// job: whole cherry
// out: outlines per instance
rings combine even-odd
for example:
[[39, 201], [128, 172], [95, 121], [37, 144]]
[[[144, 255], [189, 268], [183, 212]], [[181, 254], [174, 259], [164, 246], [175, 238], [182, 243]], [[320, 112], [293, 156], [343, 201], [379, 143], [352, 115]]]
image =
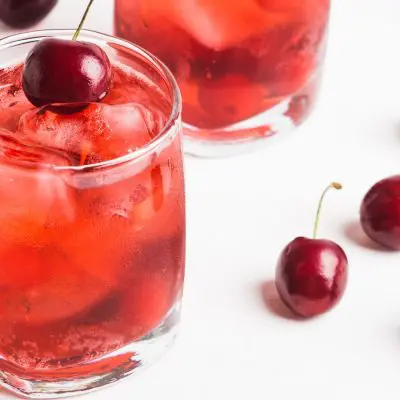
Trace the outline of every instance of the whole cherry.
[[347, 286], [348, 270], [348, 261], [345, 253], [339, 245], [332, 241], [324, 239], [316, 239], [319, 220], [323, 200], [329, 188], [342, 189], [341, 185], [335, 182], [328, 186], [324, 191], [320, 199], [315, 220], [313, 238], [298, 237], [288, 244], [281, 253], [276, 270], [276, 287], [283, 302], [297, 315], [307, 318], [316, 316], [326, 312], [334, 307], [341, 299]]
[[373, 185], [366, 194], [362, 202], [360, 210], [360, 217], [361, 225], [364, 231], [372, 240], [385, 247], [394, 250], [400, 250], [400, 175], [396, 175], [381, 180]]
[[57, 2], [57, 0], [0, 0], [0, 20], [1, 20], [8, 25], [15, 28], [27, 28], [37, 23], [49, 13], [53, 9]]
[[112, 77], [112, 70], [110, 61], [104, 50], [94, 43], [78, 42], [77, 39], [93, 1], [91, 0], [77, 30], [71, 40], [45, 39], [38, 42], [29, 53], [25, 63], [23, 71], [22, 84], [25, 95], [32, 104], [38, 107], [52, 105], [53, 109], [63, 111], [69, 109], [73, 110], [77, 108], [77, 104], [83, 105], [92, 102], [96, 102], [104, 98], [110, 89]]

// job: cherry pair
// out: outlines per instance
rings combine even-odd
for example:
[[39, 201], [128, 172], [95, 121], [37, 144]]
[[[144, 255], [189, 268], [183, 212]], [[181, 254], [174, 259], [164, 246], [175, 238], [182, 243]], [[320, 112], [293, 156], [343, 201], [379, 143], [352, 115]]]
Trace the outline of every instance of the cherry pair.
[[[341, 189], [341, 184], [333, 183], [322, 193], [315, 222], [313, 239], [299, 237], [288, 244], [281, 253], [276, 270], [276, 286], [279, 294], [284, 303], [294, 312], [303, 317], [313, 317], [332, 309], [341, 299], [347, 286], [348, 264], [346, 255], [342, 248], [333, 241], [320, 239], [316, 239], [318, 223], [322, 202], [326, 193], [330, 188]], [[361, 225], [368, 236], [373, 240], [383, 246], [395, 250], [400, 250], [400, 176], [394, 176], [382, 180], [372, 186], [365, 196], [361, 204], [360, 215]]]

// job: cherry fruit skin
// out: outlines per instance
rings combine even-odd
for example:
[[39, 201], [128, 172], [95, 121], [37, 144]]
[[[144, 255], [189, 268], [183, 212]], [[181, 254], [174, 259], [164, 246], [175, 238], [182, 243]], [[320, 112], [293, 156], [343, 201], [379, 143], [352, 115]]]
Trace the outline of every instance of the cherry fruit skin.
[[381, 180], [372, 186], [366, 194], [362, 202], [360, 210], [360, 217], [361, 225], [364, 231], [372, 240], [385, 247], [394, 250], [400, 250], [400, 174]]
[[110, 61], [106, 53], [96, 44], [71, 40], [51, 39], [43, 40], [37, 43], [28, 55], [24, 66], [22, 82], [25, 95], [32, 104], [38, 107], [54, 104], [65, 104], [72, 103], [85, 104], [98, 101], [105, 97], [110, 88], [112, 79], [112, 69]]
[[49, 13], [55, 6], [58, 0], [0, 0], [0, 20], [12, 27], [19, 28], [27, 28], [37, 23]]
[[303, 237], [298, 237], [288, 244], [282, 252], [277, 265], [275, 282], [279, 294], [283, 302], [296, 314], [305, 318], [315, 317], [333, 308], [341, 299], [347, 286], [348, 272], [348, 263], [346, 255], [342, 248], [333, 241], [321, 239], [311, 239]]

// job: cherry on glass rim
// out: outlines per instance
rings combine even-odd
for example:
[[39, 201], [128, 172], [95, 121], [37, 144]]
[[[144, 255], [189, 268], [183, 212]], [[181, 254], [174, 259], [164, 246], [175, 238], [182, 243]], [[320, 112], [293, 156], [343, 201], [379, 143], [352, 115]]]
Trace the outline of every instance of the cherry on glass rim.
[[79, 26], [71, 40], [66, 40], [51, 38], [39, 41], [29, 53], [24, 66], [22, 80], [22, 84], [25, 95], [32, 104], [38, 107], [52, 105], [53, 109], [63, 111], [67, 109], [73, 109], [80, 105], [98, 101], [104, 98], [110, 89], [112, 77], [112, 70], [110, 61], [104, 50], [96, 44], [77, 41], [79, 35], [93, 1], [90, 1]]
[[285, 247], [280, 256], [277, 264], [275, 282], [280, 298], [295, 314], [305, 318], [314, 317], [328, 311], [338, 304], [342, 297], [347, 286], [348, 268], [347, 256], [342, 248], [333, 241], [325, 239], [317, 239], [318, 224], [323, 200], [328, 190], [343, 188], [340, 184], [335, 182], [328, 186], [324, 191], [320, 199], [314, 226], [313, 238], [297, 237]]
[[400, 250], [400, 175], [396, 175], [381, 180], [374, 184], [367, 192], [362, 201], [360, 209], [360, 219], [361, 225], [365, 233], [375, 242], [388, 249], [395, 250]]

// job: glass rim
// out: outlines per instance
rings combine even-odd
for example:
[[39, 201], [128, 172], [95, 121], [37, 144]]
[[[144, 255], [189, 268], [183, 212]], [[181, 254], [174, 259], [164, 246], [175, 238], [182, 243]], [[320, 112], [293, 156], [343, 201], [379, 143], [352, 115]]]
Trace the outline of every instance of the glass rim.
[[[176, 125], [179, 121], [182, 109], [182, 102], [181, 93], [177, 82], [174, 76], [167, 66], [153, 54], [141, 47], [127, 40], [93, 30], [87, 29], [82, 29], [80, 36], [83, 40], [91, 37], [104, 42], [119, 45], [124, 48], [132, 51], [141, 56], [154, 67], [171, 88], [172, 104], [172, 109], [167, 121], [156, 137], [144, 145], [127, 154], [109, 160], [96, 163], [78, 166], [59, 166], [51, 164], [27, 162], [15, 160], [6, 161], [6, 163], [14, 166], [31, 168], [39, 165], [55, 171], [66, 172], [91, 172], [100, 170], [134, 161], [139, 161], [143, 158], [153, 153], [173, 136]], [[13, 34], [0, 38], [0, 51], [13, 47], [28, 43], [35, 42], [47, 38], [60, 38], [71, 37], [76, 30], [70, 29], [43, 29]]]

